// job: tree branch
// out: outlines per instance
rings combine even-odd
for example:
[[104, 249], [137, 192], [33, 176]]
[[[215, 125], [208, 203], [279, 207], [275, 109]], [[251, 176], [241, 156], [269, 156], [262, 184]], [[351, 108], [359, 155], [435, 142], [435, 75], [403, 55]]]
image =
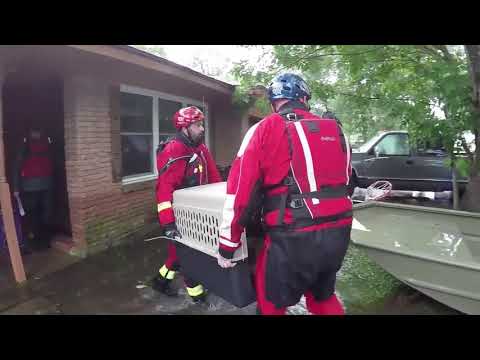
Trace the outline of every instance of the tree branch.
[[346, 93], [340, 92], [336, 92], [337, 94], [345, 96], [354, 97], [360, 98], [368, 100], [382, 100], [382, 98], [378, 97], [370, 97], [364, 96], [353, 94]]
[[473, 132], [474, 132], [475, 142], [475, 149], [476, 161], [480, 161], [480, 130], [477, 128], [475, 128]]
[[306, 55], [297, 59], [290, 63], [282, 66], [276, 71], [275, 75], [276, 75], [281, 71], [287, 68], [289, 68], [297, 64], [301, 61], [304, 60], [309, 59], [309, 56], [317, 52], [327, 48], [331, 46], [332, 45], [328, 45], [317, 48], [310, 52]]
[[444, 45], [420, 45], [416, 47], [424, 52], [446, 61], [450, 62], [454, 59], [448, 50], [448, 48]]
[[[469, 71], [472, 83], [473, 91], [472, 95], [472, 99], [474, 110], [479, 117], [480, 113], [480, 91], [479, 87], [480, 81], [480, 45], [465, 45], [465, 50], [467, 54], [469, 61]], [[480, 120], [477, 121], [480, 122]]]
[[383, 46], [376, 48], [358, 52], [348, 52], [344, 53], [340, 52], [334, 53], [328, 53], [317, 55], [312, 56], [309, 58], [316, 58], [330, 56], [354, 56], [372, 52], [381, 50], [384, 47]]
[[276, 73], [277, 74], [286, 68], [290, 68], [296, 65], [300, 62], [304, 60], [316, 59], [325, 57], [330, 56], [353, 56], [371, 52], [378, 51], [385, 47], [381, 46], [376, 48], [363, 51], [353, 52], [348, 52], [344, 53], [338, 52], [315, 55], [314, 54], [331, 46], [332, 45], [327, 45], [314, 50], [306, 55], [299, 58], [289, 64], [287, 64], [278, 69]]
[[462, 146], [464, 150], [468, 156], [469, 160], [473, 162], [474, 158], [473, 159], [473, 155], [468, 146], [464, 137], [462, 137], [461, 140]]
[[447, 45], [433, 45], [436, 49], [440, 50], [443, 54], [444, 59], [448, 61], [449, 62], [451, 62], [453, 59], [452, 55], [451, 55], [446, 46]]
[[418, 45], [417, 48], [423, 52], [428, 54], [431, 55], [438, 57], [439, 55], [436, 51], [429, 47], [429, 45]]
[[[355, 97], [367, 100], [386, 100], [387, 98], [385, 97], [377, 97], [363, 96], [349, 93], [337, 92], [335, 93], [337, 94], [351, 97]], [[403, 97], [405, 98], [399, 97], [401, 98], [388, 98], [389, 101], [390, 100], [402, 102], [404, 102], [409, 101], [413, 99]], [[429, 102], [422, 100], [417, 100], [412, 100], [418, 103], [430, 104]]]

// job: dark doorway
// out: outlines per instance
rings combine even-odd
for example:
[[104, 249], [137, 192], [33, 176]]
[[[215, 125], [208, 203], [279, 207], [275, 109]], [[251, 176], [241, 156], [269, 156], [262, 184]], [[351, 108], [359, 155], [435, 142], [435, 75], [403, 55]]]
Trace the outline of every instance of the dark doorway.
[[[51, 140], [54, 168], [53, 207], [52, 214], [49, 226], [52, 242], [59, 239], [66, 240], [71, 237], [71, 233], [65, 163], [64, 121], [63, 100], [63, 78], [54, 73], [33, 67], [25, 66], [8, 75], [4, 84], [3, 97], [5, 141], [5, 150], [7, 179], [12, 186], [15, 159], [22, 148], [24, 140], [32, 126], [40, 127]], [[22, 218], [23, 239], [28, 236], [28, 215]]]

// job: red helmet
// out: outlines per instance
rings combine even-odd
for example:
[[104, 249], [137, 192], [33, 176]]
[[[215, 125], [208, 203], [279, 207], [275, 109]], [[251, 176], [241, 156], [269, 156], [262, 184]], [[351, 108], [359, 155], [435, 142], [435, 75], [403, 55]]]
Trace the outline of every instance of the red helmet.
[[174, 114], [173, 119], [174, 126], [178, 129], [189, 126], [193, 123], [204, 120], [204, 115], [201, 110], [194, 106], [183, 108], [178, 111]]

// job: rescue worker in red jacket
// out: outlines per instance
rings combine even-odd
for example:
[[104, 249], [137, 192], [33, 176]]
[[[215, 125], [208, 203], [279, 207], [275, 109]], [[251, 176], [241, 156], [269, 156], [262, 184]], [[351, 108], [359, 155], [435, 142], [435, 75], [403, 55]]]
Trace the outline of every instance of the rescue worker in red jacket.
[[54, 170], [53, 163], [53, 157], [50, 138], [44, 135], [43, 131], [37, 127], [32, 127], [29, 132], [28, 136], [24, 138], [24, 144], [14, 164], [13, 183], [14, 192], [15, 196], [20, 195], [24, 209], [32, 227], [29, 242], [29, 246], [34, 250], [42, 250], [50, 247], [50, 235], [48, 227], [50, 222], [53, 208], [53, 175]]
[[[158, 216], [160, 224], [165, 229], [165, 236], [171, 238], [182, 237], [175, 224], [175, 218], [172, 206], [173, 194], [174, 190], [222, 181], [214, 160], [203, 141], [204, 137], [204, 115], [200, 109], [192, 106], [180, 110], [174, 114], [173, 121], [177, 131], [176, 136], [163, 147], [157, 154], [157, 166], [159, 173], [156, 190], [156, 195], [158, 207]], [[176, 255], [176, 249], [174, 244], [171, 240], [168, 245], [168, 257], [158, 274], [153, 280], [152, 287], [156, 290], [171, 296], [177, 295], [171, 284], [180, 265]], [[194, 302], [205, 301], [205, 292], [202, 285], [190, 279], [185, 277], [186, 290]]]
[[[287, 73], [276, 77], [268, 87], [268, 96], [274, 112], [249, 129], [244, 138], [229, 174], [222, 223], [220, 229], [218, 264], [225, 268], [236, 266], [231, 260], [240, 243], [240, 237], [251, 214], [259, 206], [263, 206], [264, 244], [257, 258], [255, 281], [257, 296], [257, 312], [266, 315], [283, 315], [287, 307], [295, 305], [304, 294], [308, 310], [313, 314], [344, 314], [343, 308], [335, 294], [336, 273], [341, 267], [349, 243], [352, 219], [352, 203], [348, 195], [347, 185], [351, 174], [350, 149], [341, 127], [335, 119], [325, 119], [311, 113], [308, 104], [311, 94], [305, 80], [294, 74]], [[264, 195], [263, 205], [257, 202]]]

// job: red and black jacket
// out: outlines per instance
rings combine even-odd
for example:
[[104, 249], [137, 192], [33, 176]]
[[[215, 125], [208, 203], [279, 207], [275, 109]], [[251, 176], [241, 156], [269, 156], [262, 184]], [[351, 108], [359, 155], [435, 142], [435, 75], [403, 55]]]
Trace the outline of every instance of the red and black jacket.
[[[268, 230], [295, 231], [315, 230], [324, 227], [341, 226], [352, 222], [352, 203], [348, 195], [347, 185], [351, 174], [350, 151], [349, 145], [338, 122], [332, 119], [323, 119], [309, 112], [302, 103], [290, 102], [281, 108], [279, 113], [273, 113], [249, 129], [244, 138], [228, 177], [226, 199], [223, 211], [223, 220], [220, 228], [219, 251], [225, 258], [231, 258], [240, 244], [240, 238], [252, 211], [258, 206], [263, 206], [263, 221]], [[258, 198], [265, 197], [263, 204], [258, 204]]]
[[15, 165], [14, 178], [14, 185], [15, 191], [19, 191], [21, 189], [25, 191], [37, 191], [49, 189], [52, 185], [52, 179], [54, 171], [53, 162], [53, 157], [50, 140], [48, 137], [42, 137], [39, 139], [34, 139], [26, 138], [24, 141], [24, 145], [18, 158]]
[[214, 161], [207, 147], [203, 144], [196, 146], [180, 131], [176, 136], [157, 152], [157, 167], [159, 173], [156, 188], [156, 194], [158, 214], [159, 221], [161, 225], [172, 224], [175, 220], [172, 204], [174, 191], [179, 189], [223, 181], [222, 180]]

